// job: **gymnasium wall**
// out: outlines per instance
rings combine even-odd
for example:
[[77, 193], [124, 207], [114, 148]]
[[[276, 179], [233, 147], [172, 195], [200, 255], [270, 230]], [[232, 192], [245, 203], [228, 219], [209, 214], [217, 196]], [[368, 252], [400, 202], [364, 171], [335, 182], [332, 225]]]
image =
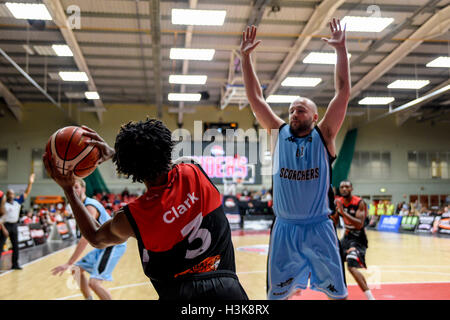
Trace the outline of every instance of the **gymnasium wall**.
[[[425, 180], [413, 179], [409, 179], [408, 174], [408, 151], [429, 151], [434, 152], [438, 151], [445, 152], [450, 152], [449, 128], [447, 123], [438, 123], [432, 126], [430, 122], [422, 123], [418, 123], [414, 120], [410, 120], [398, 128], [395, 121], [395, 115], [370, 123], [358, 129], [358, 135], [355, 148], [355, 151], [389, 151], [391, 154], [391, 168], [389, 178], [367, 180], [353, 179], [355, 193], [363, 195], [392, 195], [394, 204], [403, 201], [408, 201], [410, 195], [430, 195], [432, 194], [441, 195], [445, 194], [450, 195], [450, 180], [446, 179]], [[380, 188], [386, 188], [386, 193], [380, 193]], [[402, 198], [405, 193], [407, 195], [407, 199]]]
[[[409, 181], [407, 169], [407, 151], [411, 149], [441, 151], [450, 151], [450, 143], [447, 138], [449, 128], [438, 124], [432, 128], [429, 124], [417, 124], [411, 121], [400, 127], [396, 127], [394, 118], [386, 118], [359, 129], [356, 150], [382, 150], [391, 152], [392, 174], [389, 179], [369, 181], [354, 179], [355, 191], [359, 194], [379, 194], [380, 186], [387, 189], [386, 194], [391, 194], [395, 201], [401, 201], [402, 194], [435, 194], [450, 193], [450, 185], [448, 180], [440, 181]], [[71, 124], [65, 117], [63, 111], [52, 105], [41, 103], [24, 104], [22, 122], [17, 122], [8, 111], [0, 120], [0, 149], [8, 148], [8, 178], [0, 180], [0, 189], [5, 190], [9, 184], [26, 184], [31, 168], [31, 155], [33, 147], [43, 149], [50, 135], [58, 129]], [[100, 126], [95, 113], [74, 113], [73, 118], [99, 132], [109, 144], [113, 145], [120, 125], [132, 120], [138, 120], [156, 116], [156, 108], [138, 105], [107, 105], [107, 112], [103, 113], [103, 122]], [[253, 115], [248, 107], [242, 110], [234, 106], [221, 110], [214, 106], [199, 106], [195, 114], [184, 114], [184, 128], [193, 133], [195, 120], [214, 122], [237, 122], [240, 129], [247, 130], [253, 127]], [[109, 162], [100, 166], [100, 172], [111, 190], [118, 191], [127, 186], [129, 190], [143, 190], [144, 186], [140, 184], [131, 184], [128, 180], [115, 178], [113, 164]], [[50, 194], [62, 194], [61, 190], [52, 180], [44, 179], [38, 177], [33, 187], [31, 196]], [[177, 129], [177, 114], [169, 114], [165, 106], [162, 120], [172, 130]], [[353, 119], [349, 118], [344, 124], [337, 138], [336, 145], [338, 153], [346, 132]], [[261, 180], [263, 185], [270, 189], [270, 177], [266, 177]], [[323, 116], [324, 108], [319, 108], [319, 115]], [[249, 186], [249, 189], [254, 189], [258, 186]], [[426, 188], [419, 193], [421, 187]]]

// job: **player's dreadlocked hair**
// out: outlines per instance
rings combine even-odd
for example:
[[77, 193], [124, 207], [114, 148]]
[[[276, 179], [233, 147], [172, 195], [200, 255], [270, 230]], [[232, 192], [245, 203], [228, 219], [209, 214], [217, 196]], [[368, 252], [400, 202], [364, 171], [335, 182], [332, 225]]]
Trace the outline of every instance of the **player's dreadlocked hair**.
[[112, 161], [116, 164], [117, 172], [132, 178], [133, 182], [138, 182], [151, 181], [161, 175], [170, 171], [171, 155], [174, 144], [171, 135], [171, 131], [159, 120], [147, 118], [147, 121], [132, 122], [122, 125], [115, 141], [115, 154]]

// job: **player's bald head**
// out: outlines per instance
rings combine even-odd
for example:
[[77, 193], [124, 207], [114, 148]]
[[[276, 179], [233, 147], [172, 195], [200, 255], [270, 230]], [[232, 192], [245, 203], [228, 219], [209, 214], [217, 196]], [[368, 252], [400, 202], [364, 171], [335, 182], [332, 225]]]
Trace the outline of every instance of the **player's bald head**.
[[318, 110], [317, 106], [311, 99], [304, 97], [298, 97], [291, 103], [290, 108], [292, 108], [298, 106], [304, 106], [311, 110], [314, 114], [318, 114]]

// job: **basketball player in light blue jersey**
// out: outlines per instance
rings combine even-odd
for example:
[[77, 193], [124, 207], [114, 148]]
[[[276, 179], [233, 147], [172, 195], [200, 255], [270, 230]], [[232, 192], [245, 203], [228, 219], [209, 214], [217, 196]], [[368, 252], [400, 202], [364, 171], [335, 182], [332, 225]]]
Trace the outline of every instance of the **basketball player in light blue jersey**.
[[[102, 286], [102, 281], [112, 281], [112, 273], [115, 267], [126, 250], [126, 242], [118, 245], [112, 246], [102, 249], [95, 248], [83, 257], [82, 259], [75, 263], [88, 245], [88, 241], [83, 237], [81, 237], [74, 252], [67, 263], [56, 267], [52, 271], [52, 275], [63, 274], [67, 269], [72, 268], [72, 273], [76, 280], [85, 299], [92, 301], [91, 288], [101, 300], [112, 300], [111, 295], [107, 289]], [[84, 180], [80, 179], [76, 179], [74, 188], [78, 196], [89, 212], [100, 225], [111, 219], [111, 217], [102, 205], [97, 200], [87, 197], [85, 193], [86, 187]], [[89, 280], [84, 273], [85, 271], [90, 274]]]
[[335, 69], [335, 86], [336, 92], [327, 109], [323, 118], [319, 123], [317, 107], [309, 98], [299, 97], [289, 106], [289, 126], [277, 116], [266, 102], [262, 93], [261, 86], [253, 67], [250, 54], [261, 41], [255, 41], [256, 27], [249, 27], [244, 31], [241, 46], [243, 78], [249, 103], [258, 121], [270, 134], [272, 138], [273, 168], [273, 207], [276, 217], [271, 234], [268, 260], [267, 283], [268, 299], [287, 299], [293, 294], [307, 288], [309, 280], [311, 289], [323, 292], [331, 299], [347, 299], [347, 290], [339, 250], [338, 239], [329, 215], [331, 211], [328, 194], [331, 187], [331, 165], [336, 156], [335, 139], [343, 123], [350, 94], [351, 82], [345, 36], [345, 26], [342, 30], [339, 20], [333, 19], [330, 23], [332, 38], [322, 38], [328, 44], [334, 48], [337, 55], [337, 61]]

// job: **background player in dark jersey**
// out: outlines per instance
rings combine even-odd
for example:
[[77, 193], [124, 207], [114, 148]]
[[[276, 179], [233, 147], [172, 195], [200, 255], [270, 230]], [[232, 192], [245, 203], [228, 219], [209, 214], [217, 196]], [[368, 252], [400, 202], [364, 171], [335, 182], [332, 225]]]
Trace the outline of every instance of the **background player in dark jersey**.
[[112, 158], [118, 172], [146, 185], [147, 190], [143, 195], [114, 214], [112, 219], [99, 226], [74, 191], [74, 177], [72, 172], [62, 176], [53, 166], [47, 154], [43, 158], [48, 173], [62, 188], [70, 204], [82, 234], [93, 247], [103, 248], [125, 242], [130, 237], [135, 237], [138, 242], [140, 256], [144, 272], [150, 279], [161, 300], [243, 300], [248, 298], [239, 281], [235, 272], [234, 248], [231, 239], [231, 231], [222, 206], [219, 192], [206, 175], [199, 165], [191, 163], [173, 163], [171, 158], [173, 145], [171, 132], [160, 120], [148, 119], [146, 121], [130, 122], [122, 126], [116, 138], [114, 150], [94, 131], [86, 127], [85, 135], [91, 139], [90, 143], [100, 148], [103, 162]]
[[365, 203], [362, 199], [352, 194], [353, 189], [351, 181], [342, 181], [339, 188], [340, 194], [336, 199], [336, 212], [343, 217], [345, 232], [341, 242], [345, 259], [347, 263], [347, 268], [369, 300], [375, 300], [362, 273], [358, 271], [358, 268], [366, 268], [365, 257], [366, 251], [368, 247], [368, 242], [364, 227], [367, 211]]

